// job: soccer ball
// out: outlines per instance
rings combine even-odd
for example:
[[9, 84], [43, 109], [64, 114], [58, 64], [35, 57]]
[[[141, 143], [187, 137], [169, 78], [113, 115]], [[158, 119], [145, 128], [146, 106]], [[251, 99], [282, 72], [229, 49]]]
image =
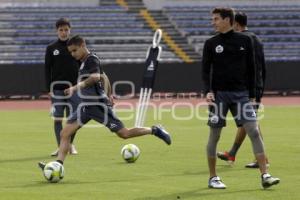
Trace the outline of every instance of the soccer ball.
[[56, 183], [63, 179], [64, 175], [64, 169], [63, 165], [56, 161], [52, 161], [52, 162], [47, 163], [44, 168], [43, 173], [46, 180], [52, 183]]
[[121, 153], [122, 157], [126, 162], [131, 163], [135, 162], [138, 158], [140, 154], [140, 149], [134, 144], [128, 144], [122, 147], [124, 148], [121, 149]]

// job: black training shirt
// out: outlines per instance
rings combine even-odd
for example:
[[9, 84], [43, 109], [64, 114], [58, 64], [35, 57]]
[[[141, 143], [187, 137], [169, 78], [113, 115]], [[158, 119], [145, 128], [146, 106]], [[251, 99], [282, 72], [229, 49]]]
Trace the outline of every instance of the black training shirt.
[[[79, 62], [78, 62], [72, 57], [67, 48], [67, 41], [64, 41], [58, 40], [53, 43], [47, 46], [45, 58], [45, 72], [46, 86], [48, 93], [50, 90], [50, 84], [56, 81], [65, 81], [70, 82], [74, 86], [77, 82], [78, 72], [79, 66]], [[63, 90], [69, 87], [68, 85], [64, 84], [55, 84], [54, 88], [52, 89], [57, 90]]]
[[256, 88], [259, 90], [263, 90], [265, 85], [266, 73], [265, 58], [264, 54], [263, 45], [261, 41], [257, 36], [257, 35], [252, 32], [246, 30], [241, 33], [243, 33], [247, 35], [252, 39], [254, 51], [255, 64], [256, 76]]
[[249, 90], [249, 97], [252, 98], [255, 96], [255, 69], [254, 64], [253, 49], [252, 45], [251, 38], [241, 33], [235, 32], [232, 30], [224, 34], [220, 33], [207, 40], [204, 45], [202, 63], [202, 76], [204, 83], [205, 93], [208, 93], [210, 91], [240, 91]]
[[[91, 103], [94, 102], [98, 102], [107, 103], [108, 101], [106, 94], [105, 94], [103, 86], [101, 81], [99, 81], [90, 86], [83, 88], [78, 92], [80, 92], [80, 96], [83, 102], [87, 102]], [[86, 58], [81, 64], [79, 71], [80, 81], [83, 81], [88, 78], [91, 74], [96, 73], [103, 74], [103, 70], [100, 64], [100, 60], [97, 56], [93, 54], [89, 54]]]

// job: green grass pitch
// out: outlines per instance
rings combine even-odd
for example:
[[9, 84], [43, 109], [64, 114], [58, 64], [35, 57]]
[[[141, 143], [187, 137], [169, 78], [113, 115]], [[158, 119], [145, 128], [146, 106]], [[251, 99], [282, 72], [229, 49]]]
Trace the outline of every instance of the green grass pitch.
[[[68, 199], [77, 200], [89, 199], [106, 200], [199, 200], [203, 199], [228, 200], [293, 200], [300, 199], [300, 177], [299, 173], [300, 165], [300, 106], [292, 106], [288, 107], [267, 107], [265, 111], [265, 118], [260, 121], [266, 146], [266, 150], [271, 163], [270, 171], [273, 175], [281, 178], [281, 183], [267, 190], [261, 189], [259, 171], [244, 168], [245, 164], [253, 159], [251, 146], [248, 138], [238, 153], [236, 164], [232, 168], [222, 161], [218, 161], [217, 166], [218, 174], [229, 188], [225, 190], [213, 190], [207, 188], [208, 172], [205, 149], [208, 136], [208, 128], [205, 120], [200, 121], [195, 118], [180, 121], [172, 119], [172, 113], [164, 112], [161, 120], [147, 119], [147, 125], [161, 123], [172, 134], [173, 144], [168, 146], [153, 136], [148, 136], [126, 140], [121, 140], [105, 128], [84, 128], [79, 131], [75, 143], [80, 154], [73, 156], [68, 156], [65, 163], [65, 178], [60, 182], [56, 184], [47, 183], [37, 165], [37, 161], [49, 161], [53, 159], [48, 155], [56, 148], [53, 130], [53, 124], [47, 111], [1, 111], [0, 119], [1, 123], [0, 138], [0, 200], [64, 200]], [[135, 164], [128, 164], [123, 161], [120, 154], [121, 147], [128, 143], [133, 143], [139, 146], [141, 153], [140, 157]], [[230, 148], [234, 138], [236, 129], [232, 120], [223, 131], [217, 150], [226, 150]], [[178, 109], [175, 116], [184, 118], [190, 115], [189, 110], [183, 109]], [[131, 126], [134, 121], [125, 121], [126, 126]], [[129, 113], [120, 113], [124, 118]], [[206, 115], [204, 109], [201, 114]], [[148, 116], [153, 115], [150, 111]]]

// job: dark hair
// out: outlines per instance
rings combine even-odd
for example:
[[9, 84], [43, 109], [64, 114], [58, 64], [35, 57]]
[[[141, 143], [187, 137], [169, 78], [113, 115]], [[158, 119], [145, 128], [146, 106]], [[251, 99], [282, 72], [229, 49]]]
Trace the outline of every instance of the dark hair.
[[74, 46], [79, 46], [83, 44], [85, 44], [85, 42], [84, 38], [80, 37], [82, 36], [76, 35], [72, 37], [68, 40], [67, 45], [67, 46], [76, 45]]
[[245, 13], [241, 12], [237, 12], [235, 15], [235, 23], [236, 21], [239, 25], [243, 26], [247, 26], [247, 15]]
[[230, 21], [230, 24], [233, 25], [234, 17], [234, 10], [232, 8], [222, 7], [216, 7], [218, 8], [214, 8], [212, 12], [214, 14], [221, 14], [219, 15], [223, 18], [221, 19], [226, 19], [224, 18], [229, 17]]
[[57, 29], [61, 26], [67, 25], [68, 26], [71, 28], [71, 26], [70, 21], [66, 18], [60, 18], [60, 19], [56, 21], [56, 29]]

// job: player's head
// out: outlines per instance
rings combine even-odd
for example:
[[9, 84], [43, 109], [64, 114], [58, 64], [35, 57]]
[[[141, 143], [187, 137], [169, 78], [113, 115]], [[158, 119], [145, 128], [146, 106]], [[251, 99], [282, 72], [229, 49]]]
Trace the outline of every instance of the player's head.
[[65, 41], [69, 39], [70, 35], [71, 27], [70, 21], [68, 19], [64, 18], [60, 18], [60, 19], [56, 21], [56, 28], [58, 37], [61, 41]]
[[224, 7], [220, 7], [218, 8], [214, 8], [212, 12], [212, 24], [214, 27], [216, 32], [219, 32], [224, 33], [231, 29], [232, 29], [232, 27], [234, 19], [234, 10], [231, 8]]
[[244, 30], [247, 26], [247, 15], [245, 13], [241, 12], [236, 12], [234, 22], [234, 30], [239, 31], [240, 31]]
[[83, 60], [88, 53], [88, 51], [86, 47], [86, 44], [85, 39], [78, 35], [75, 35], [68, 40], [67, 45], [68, 50], [71, 54], [76, 60]]

